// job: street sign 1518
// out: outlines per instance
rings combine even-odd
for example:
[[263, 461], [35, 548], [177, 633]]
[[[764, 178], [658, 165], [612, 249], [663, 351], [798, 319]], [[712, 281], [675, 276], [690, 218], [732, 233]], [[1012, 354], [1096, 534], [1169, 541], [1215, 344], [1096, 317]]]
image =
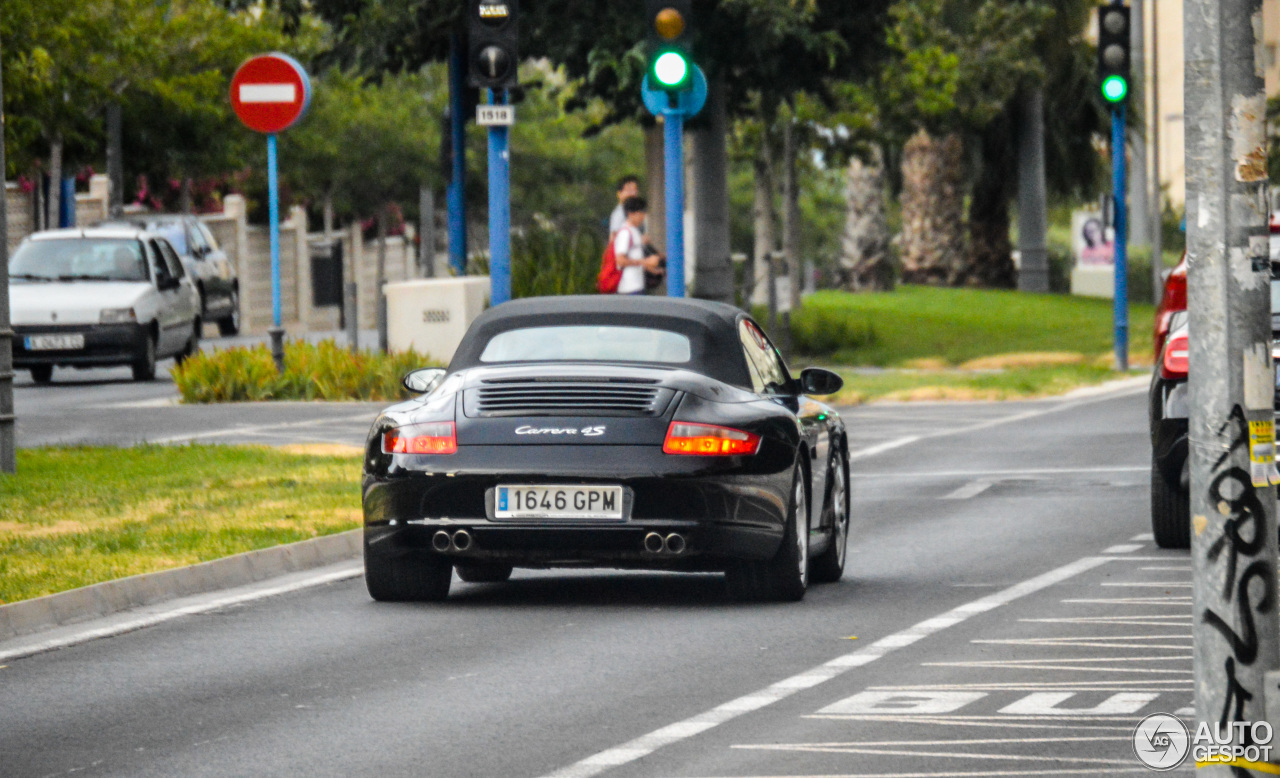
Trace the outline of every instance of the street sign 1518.
[[515, 107], [508, 105], [479, 105], [477, 109], [477, 124], [481, 126], [512, 126], [515, 121]]

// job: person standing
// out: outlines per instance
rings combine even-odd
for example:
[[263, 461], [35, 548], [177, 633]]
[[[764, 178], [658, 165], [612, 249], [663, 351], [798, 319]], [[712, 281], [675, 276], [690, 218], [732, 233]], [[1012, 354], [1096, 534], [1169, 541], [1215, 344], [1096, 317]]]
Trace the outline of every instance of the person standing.
[[641, 229], [647, 215], [647, 202], [639, 196], [634, 196], [627, 199], [622, 205], [624, 216], [624, 224], [613, 237], [613, 245], [617, 266], [621, 273], [617, 294], [638, 295], [646, 292], [645, 272], [661, 273], [661, 260], [659, 256], [653, 255], [647, 257]]
[[638, 177], [634, 175], [626, 175], [619, 180], [616, 192], [618, 203], [609, 218], [609, 239], [613, 240], [617, 234], [626, 224], [626, 217], [624, 205], [627, 200], [640, 194]]

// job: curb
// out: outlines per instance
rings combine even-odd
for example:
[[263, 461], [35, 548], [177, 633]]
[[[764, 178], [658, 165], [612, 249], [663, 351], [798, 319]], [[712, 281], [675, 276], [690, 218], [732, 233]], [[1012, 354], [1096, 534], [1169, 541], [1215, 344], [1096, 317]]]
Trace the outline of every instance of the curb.
[[0, 641], [72, 623], [106, 616], [182, 597], [218, 591], [308, 570], [359, 557], [362, 552], [362, 529], [245, 553], [177, 569], [137, 575], [6, 605], [0, 606]]

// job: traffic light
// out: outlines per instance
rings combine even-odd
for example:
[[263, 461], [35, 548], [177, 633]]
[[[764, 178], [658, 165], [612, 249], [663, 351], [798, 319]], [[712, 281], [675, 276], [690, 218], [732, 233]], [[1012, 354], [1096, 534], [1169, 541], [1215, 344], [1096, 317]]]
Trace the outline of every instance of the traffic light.
[[1131, 16], [1129, 7], [1117, 4], [1101, 6], [1098, 10], [1099, 27], [1098, 70], [1102, 95], [1107, 104], [1117, 105], [1127, 101], [1130, 91], [1131, 57]]
[[467, 66], [470, 86], [485, 89], [500, 90], [518, 87], [518, 28], [519, 0], [468, 0], [468, 12], [469, 54]]
[[690, 58], [690, 46], [692, 38], [692, 17], [691, 0], [646, 0], [646, 15], [649, 34], [649, 75], [653, 84], [658, 88], [673, 92], [685, 91], [691, 87], [694, 66]]

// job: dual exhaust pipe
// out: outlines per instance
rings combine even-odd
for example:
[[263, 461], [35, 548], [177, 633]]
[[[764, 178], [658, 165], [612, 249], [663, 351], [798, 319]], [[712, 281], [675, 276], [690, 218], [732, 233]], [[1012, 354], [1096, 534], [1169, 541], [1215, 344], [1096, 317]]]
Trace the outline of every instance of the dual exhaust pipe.
[[675, 533], [670, 534], [665, 537], [655, 532], [651, 532], [645, 536], [643, 543], [645, 551], [652, 554], [663, 554], [680, 555], [687, 549], [687, 541], [681, 534]]
[[473, 538], [467, 530], [456, 530], [452, 535], [444, 530], [439, 531], [434, 534], [432, 541], [432, 545], [435, 551], [442, 553], [451, 551], [456, 552], [467, 552], [473, 545]]

